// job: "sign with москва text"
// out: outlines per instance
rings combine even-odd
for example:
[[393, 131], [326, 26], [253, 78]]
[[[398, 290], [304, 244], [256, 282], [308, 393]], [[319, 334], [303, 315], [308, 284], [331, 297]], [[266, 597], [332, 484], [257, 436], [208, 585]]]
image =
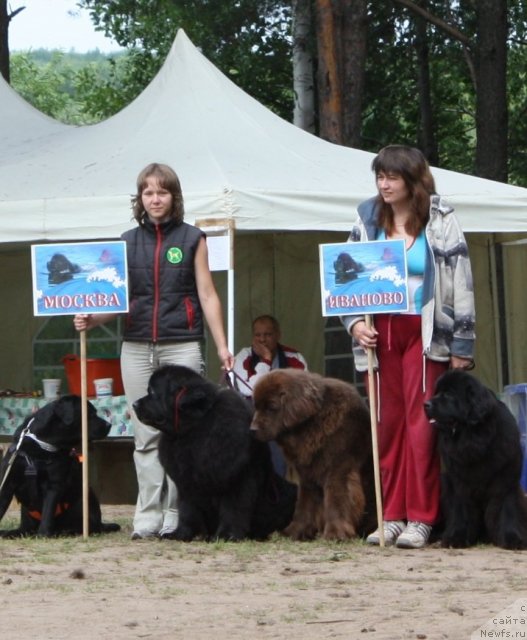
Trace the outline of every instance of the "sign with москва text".
[[126, 245], [124, 241], [96, 242], [31, 245], [34, 316], [44, 316], [105, 313], [128, 313], [128, 280], [126, 254]]

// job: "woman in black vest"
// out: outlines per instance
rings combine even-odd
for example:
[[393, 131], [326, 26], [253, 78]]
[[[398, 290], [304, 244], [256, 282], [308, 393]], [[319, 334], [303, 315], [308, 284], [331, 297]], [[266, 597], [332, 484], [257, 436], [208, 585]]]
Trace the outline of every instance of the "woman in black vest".
[[[146, 394], [149, 378], [156, 368], [165, 364], [185, 365], [201, 373], [203, 365], [200, 342], [204, 337], [204, 319], [207, 323], [217, 348], [218, 356], [223, 367], [230, 371], [235, 361], [227, 346], [223, 324], [221, 304], [210, 273], [205, 233], [183, 221], [184, 211], [181, 187], [176, 173], [167, 165], [153, 163], [144, 168], [137, 178], [137, 193], [132, 199], [133, 215], [139, 226], [124, 233], [121, 238], [126, 241], [129, 284], [129, 312], [126, 317], [121, 355], [121, 373], [134, 427], [135, 452], [134, 459], [138, 482], [138, 497], [134, 519], [132, 539], [169, 535], [177, 526], [177, 489], [160, 465], [157, 453], [160, 432], [138, 421], [132, 407], [134, 401]], [[88, 329], [112, 319], [114, 314], [84, 315], [76, 315], [73, 322], [78, 331]]]

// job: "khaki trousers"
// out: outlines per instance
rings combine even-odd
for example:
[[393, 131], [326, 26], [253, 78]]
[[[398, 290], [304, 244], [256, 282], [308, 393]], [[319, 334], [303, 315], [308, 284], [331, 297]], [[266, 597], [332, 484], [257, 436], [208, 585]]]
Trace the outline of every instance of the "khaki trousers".
[[138, 484], [138, 495], [133, 523], [134, 532], [161, 534], [173, 531], [177, 526], [178, 519], [177, 496], [177, 488], [171, 479], [167, 476], [158, 459], [158, 447], [161, 434], [158, 430], [139, 422], [133, 408], [133, 403], [142, 396], [146, 395], [150, 376], [159, 367], [166, 364], [184, 365], [198, 372], [202, 372], [203, 363], [199, 342], [171, 343], [126, 342], [122, 344], [121, 357], [121, 371], [126, 398], [134, 429], [134, 440], [135, 444], [134, 461]]

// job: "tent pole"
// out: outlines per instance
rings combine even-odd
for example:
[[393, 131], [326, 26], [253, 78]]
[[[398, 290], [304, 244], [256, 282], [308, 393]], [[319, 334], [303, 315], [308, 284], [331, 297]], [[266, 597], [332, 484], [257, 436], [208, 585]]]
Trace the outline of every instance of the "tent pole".
[[502, 315], [505, 310], [503, 297], [503, 293], [500, 287], [500, 279], [503, 280], [502, 259], [502, 250], [500, 246], [497, 246], [494, 235], [492, 234], [489, 248], [490, 268], [490, 278], [492, 306], [494, 321], [496, 360], [497, 383], [499, 391], [503, 390], [505, 384], [509, 383], [508, 361], [504, 361], [504, 345], [506, 353], [507, 337], [507, 330], [506, 323], [502, 321]]
[[[234, 234], [235, 226], [233, 217], [218, 217], [214, 218], [201, 218], [194, 221], [195, 226], [204, 230], [209, 238], [209, 240], [215, 236], [227, 236], [228, 240], [228, 254], [223, 248], [221, 256], [221, 267], [217, 264], [214, 270], [227, 270], [227, 345], [230, 352], [234, 354]], [[209, 255], [209, 265], [210, 263], [210, 253]]]
[[227, 314], [227, 342], [230, 353], [234, 354], [234, 270], [231, 263], [231, 267], [228, 271], [228, 283]]

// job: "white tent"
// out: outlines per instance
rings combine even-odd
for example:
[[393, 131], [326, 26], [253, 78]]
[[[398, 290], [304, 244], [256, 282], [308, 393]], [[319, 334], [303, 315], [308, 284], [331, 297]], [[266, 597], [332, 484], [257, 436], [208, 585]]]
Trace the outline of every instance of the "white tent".
[[[153, 161], [169, 163], [178, 172], [183, 186], [187, 222], [198, 218], [226, 216], [231, 219], [237, 232], [236, 239], [236, 348], [248, 343], [251, 317], [269, 311], [281, 319], [285, 338], [303, 351], [313, 369], [323, 370], [323, 332], [318, 285], [318, 243], [345, 240], [357, 204], [374, 193], [374, 179], [369, 166], [374, 154], [330, 144], [282, 120], [238, 88], [200, 54], [181, 30], [161, 70], [140, 96], [118, 114], [99, 124], [79, 127], [61, 125], [27, 105], [5, 82], [0, 82], [0, 232], [0, 258], [4, 272], [0, 292], [9, 309], [0, 337], [0, 357], [6, 362], [17, 358], [25, 364], [0, 377], [0, 386], [15, 386], [30, 378], [31, 339], [38, 324], [30, 316], [31, 289], [27, 245], [31, 242], [114, 238], [131, 226], [130, 196], [134, 191], [134, 178], [145, 165]], [[454, 204], [465, 232], [523, 232], [527, 232], [527, 189], [434, 168], [438, 190]], [[483, 347], [490, 368], [497, 366], [492, 327], [496, 309], [490, 304], [487, 234], [478, 233], [470, 251], [481, 266], [478, 274], [484, 333]], [[20, 242], [25, 249], [14, 248]]]
[[[129, 200], [135, 176], [143, 166], [152, 161], [167, 162], [179, 173], [186, 201], [187, 219], [223, 214], [234, 218], [237, 230], [347, 230], [356, 204], [372, 194], [374, 186], [370, 165], [373, 154], [335, 145], [302, 131], [272, 113], [233, 84], [194, 47], [183, 31], [179, 31], [164, 66], [143, 93], [121, 112], [99, 124], [79, 127], [63, 126], [41, 115], [18, 98], [4, 82], [0, 87], [1, 110], [0, 141], [0, 241], [54, 240], [114, 237], [129, 226]], [[527, 189], [435, 169], [438, 190], [453, 201], [465, 231], [527, 231]]]
[[0, 139], [2, 144], [0, 154], [3, 159], [10, 157], [15, 164], [18, 160], [18, 154], [23, 154], [27, 151], [28, 145], [35, 145], [42, 146], [53, 144], [51, 140], [55, 135], [74, 128], [59, 122], [47, 116], [33, 107], [6, 83], [0, 75], [1, 116], [0, 123]]

